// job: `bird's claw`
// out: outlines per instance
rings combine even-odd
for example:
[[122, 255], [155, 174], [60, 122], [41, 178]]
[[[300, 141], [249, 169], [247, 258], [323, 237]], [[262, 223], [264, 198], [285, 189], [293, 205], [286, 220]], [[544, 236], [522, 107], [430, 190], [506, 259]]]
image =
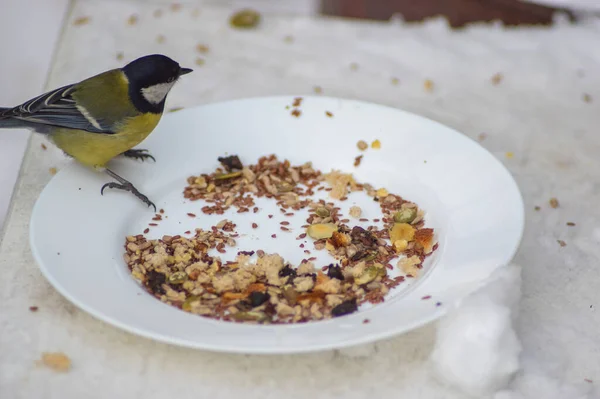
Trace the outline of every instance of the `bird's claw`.
[[148, 153], [148, 150], [144, 149], [131, 149], [122, 153], [123, 156], [128, 158], [137, 159], [144, 161], [148, 159], [152, 159], [155, 163], [157, 161], [156, 160], [152, 155]]
[[153, 207], [156, 213], [156, 205], [145, 195], [139, 192], [131, 183], [127, 183], [123, 184], [114, 182], [110, 182], [103, 185], [101, 189], [101, 196], [106, 188], [123, 190], [130, 192], [139, 199], [150, 207]]

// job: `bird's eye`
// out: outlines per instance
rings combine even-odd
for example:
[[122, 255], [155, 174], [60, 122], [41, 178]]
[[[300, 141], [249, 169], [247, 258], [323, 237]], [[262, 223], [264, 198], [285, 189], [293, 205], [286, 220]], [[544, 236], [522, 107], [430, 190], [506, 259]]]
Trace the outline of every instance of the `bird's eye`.
[[166, 81], [169, 83], [173, 82], [175, 79], [175, 77], [171, 77]]

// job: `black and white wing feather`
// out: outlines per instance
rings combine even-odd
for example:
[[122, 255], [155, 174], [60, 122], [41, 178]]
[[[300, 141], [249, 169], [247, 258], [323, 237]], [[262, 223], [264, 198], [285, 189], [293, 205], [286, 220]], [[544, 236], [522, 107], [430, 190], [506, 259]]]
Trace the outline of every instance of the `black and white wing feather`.
[[68, 85], [41, 95], [11, 109], [4, 109], [0, 110], [0, 119], [5, 118], [15, 119], [21, 121], [30, 126], [43, 125], [83, 130], [96, 133], [112, 134], [111, 128], [94, 117], [83, 107], [77, 104], [76, 100], [71, 96], [76, 89], [76, 85]]

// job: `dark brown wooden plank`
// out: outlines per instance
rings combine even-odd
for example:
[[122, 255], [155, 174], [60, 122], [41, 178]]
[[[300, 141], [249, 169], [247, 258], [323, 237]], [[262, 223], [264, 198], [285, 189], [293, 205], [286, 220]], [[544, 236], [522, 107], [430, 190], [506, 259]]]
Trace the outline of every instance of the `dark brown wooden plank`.
[[407, 22], [419, 22], [434, 16], [444, 16], [452, 27], [456, 28], [463, 27], [469, 23], [499, 21], [508, 26], [529, 25], [552, 25], [554, 14], [559, 11], [564, 12], [574, 21], [573, 15], [565, 10], [513, 0], [321, 0], [321, 11], [323, 15], [376, 20], [388, 20], [393, 14], [400, 13]]

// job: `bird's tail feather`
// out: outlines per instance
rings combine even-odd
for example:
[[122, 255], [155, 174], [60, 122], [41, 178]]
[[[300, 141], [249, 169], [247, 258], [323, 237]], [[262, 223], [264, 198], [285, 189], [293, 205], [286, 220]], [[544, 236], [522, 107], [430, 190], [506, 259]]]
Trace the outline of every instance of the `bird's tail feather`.
[[23, 124], [20, 120], [14, 119], [9, 116], [7, 111], [11, 111], [11, 108], [4, 108], [0, 107], [0, 128], [15, 128], [22, 127]]

